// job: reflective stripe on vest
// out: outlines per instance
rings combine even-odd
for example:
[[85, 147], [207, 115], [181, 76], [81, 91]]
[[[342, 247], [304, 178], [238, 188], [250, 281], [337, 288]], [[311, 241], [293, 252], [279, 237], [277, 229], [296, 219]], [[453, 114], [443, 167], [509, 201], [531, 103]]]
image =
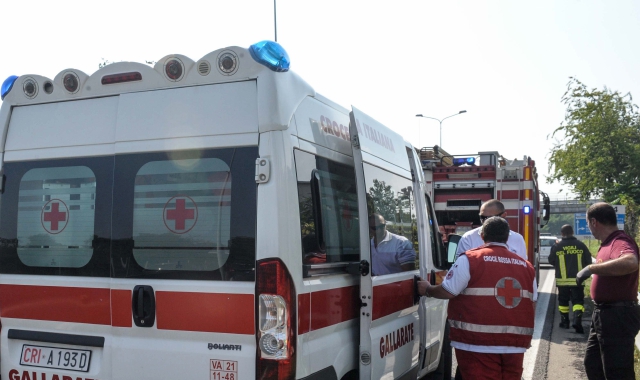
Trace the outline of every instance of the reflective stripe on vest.
[[[498, 296], [496, 288], [466, 288], [460, 293], [462, 294], [472, 296]], [[533, 301], [533, 293], [529, 292], [528, 290], [520, 289], [520, 297], [529, 299]], [[575, 285], [575, 278], [574, 283]]]
[[578, 286], [575, 278], [564, 278], [560, 279], [556, 278], [556, 286]]
[[450, 319], [449, 322], [451, 327], [467, 331], [479, 333], [489, 333], [508, 334], [527, 335], [532, 336], [534, 330], [533, 328], [521, 327], [517, 326], [495, 325], [483, 325], [453, 320]]
[[[575, 283], [575, 278], [571, 279], [567, 279], [567, 271], [566, 266], [565, 255], [564, 254], [562, 255], [558, 255], [558, 258], [560, 266], [561, 277], [562, 279], [573, 280], [574, 285]], [[575, 256], [577, 256], [577, 267], [578, 265], [577, 272], [578, 272], [583, 269], [582, 268], [582, 253], [579, 253]]]

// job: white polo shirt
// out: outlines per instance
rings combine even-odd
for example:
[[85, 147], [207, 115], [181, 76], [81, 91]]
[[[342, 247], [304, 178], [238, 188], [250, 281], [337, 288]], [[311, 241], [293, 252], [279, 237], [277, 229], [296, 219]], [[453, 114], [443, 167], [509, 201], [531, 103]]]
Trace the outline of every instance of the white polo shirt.
[[371, 251], [372, 271], [373, 275], [380, 275], [398, 273], [403, 271], [401, 267], [404, 264], [415, 263], [416, 255], [411, 242], [403, 236], [394, 234], [386, 231], [384, 239], [378, 243], [377, 247], [375, 246], [374, 239], [371, 239]]
[[[456, 259], [463, 253], [467, 251], [481, 246], [485, 244], [480, 234], [481, 230], [481, 226], [477, 228], [469, 231], [464, 234], [458, 244], [456, 255]], [[506, 246], [511, 252], [515, 253], [525, 260], [528, 260], [526, 245], [523, 236], [516, 232], [510, 231]]]

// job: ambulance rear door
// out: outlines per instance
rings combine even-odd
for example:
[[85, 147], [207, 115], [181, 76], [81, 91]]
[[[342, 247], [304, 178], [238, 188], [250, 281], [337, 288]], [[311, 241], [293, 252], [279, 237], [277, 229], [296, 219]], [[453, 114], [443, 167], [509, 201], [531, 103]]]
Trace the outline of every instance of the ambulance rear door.
[[255, 164], [258, 157], [258, 126], [256, 84], [253, 80], [240, 82], [126, 94], [120, 96], [114, 160], [113, 231], [111, 254], [112, 275], [111, 290], [113, 336], [112, 379], [246, 379], [256, 377], [255, 304], [255, 246], [257, 209], [256, 200]]
[[[350, 116], [350, 128], [358, 191], [358, 203], [360, 231], [361, 261], [359, 267], [361, 276], [360, 289], [360, 333], [359, 366], [360, 379], [395, 379], [416, 370], [419, 360], [420, 338], [419, 307], [414, 295], [414, 276], [419, 273], [420, 261], [424, 261], [426, 249], [420, 249], [419, 233], [416, 200], [420, 195], [413, 181], [408, 152], [403, 138], [396, 133], [357, 109], [353, 107]], [[371, 237], [377, 234], [378, 244], [372, 244]]]

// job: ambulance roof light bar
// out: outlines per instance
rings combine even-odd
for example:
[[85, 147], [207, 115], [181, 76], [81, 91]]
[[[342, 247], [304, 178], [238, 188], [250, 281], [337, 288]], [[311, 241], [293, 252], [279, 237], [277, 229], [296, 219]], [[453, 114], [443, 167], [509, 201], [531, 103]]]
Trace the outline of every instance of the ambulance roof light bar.
[[0, 100], [3, 100], [5, 97], [11, 90], [15, 82], [18, 78], [18, 76], [14, 75], [10, 76], [4, 81], [2, 85], [1, 90]]
[[257, 62], [276, 72], [285, 72], [289, 70], [290, 64], [290, 60], [288, 55], [284, 48], [276, 42], [266, 40], [254, 44], [250, 46], [249, 51], [253, 59]]

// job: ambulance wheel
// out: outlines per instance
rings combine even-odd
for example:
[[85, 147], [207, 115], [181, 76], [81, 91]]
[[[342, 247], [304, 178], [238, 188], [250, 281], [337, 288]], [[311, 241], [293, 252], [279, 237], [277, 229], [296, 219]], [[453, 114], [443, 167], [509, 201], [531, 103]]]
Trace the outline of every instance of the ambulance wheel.
[[452, 371], [452, 350], [449, 337], [449, 325], [448, 320], [445, 324], [444, 339], [439, 364], [437, 368], [434, 372], [428, 374], [421, 380], [450, 380]]

